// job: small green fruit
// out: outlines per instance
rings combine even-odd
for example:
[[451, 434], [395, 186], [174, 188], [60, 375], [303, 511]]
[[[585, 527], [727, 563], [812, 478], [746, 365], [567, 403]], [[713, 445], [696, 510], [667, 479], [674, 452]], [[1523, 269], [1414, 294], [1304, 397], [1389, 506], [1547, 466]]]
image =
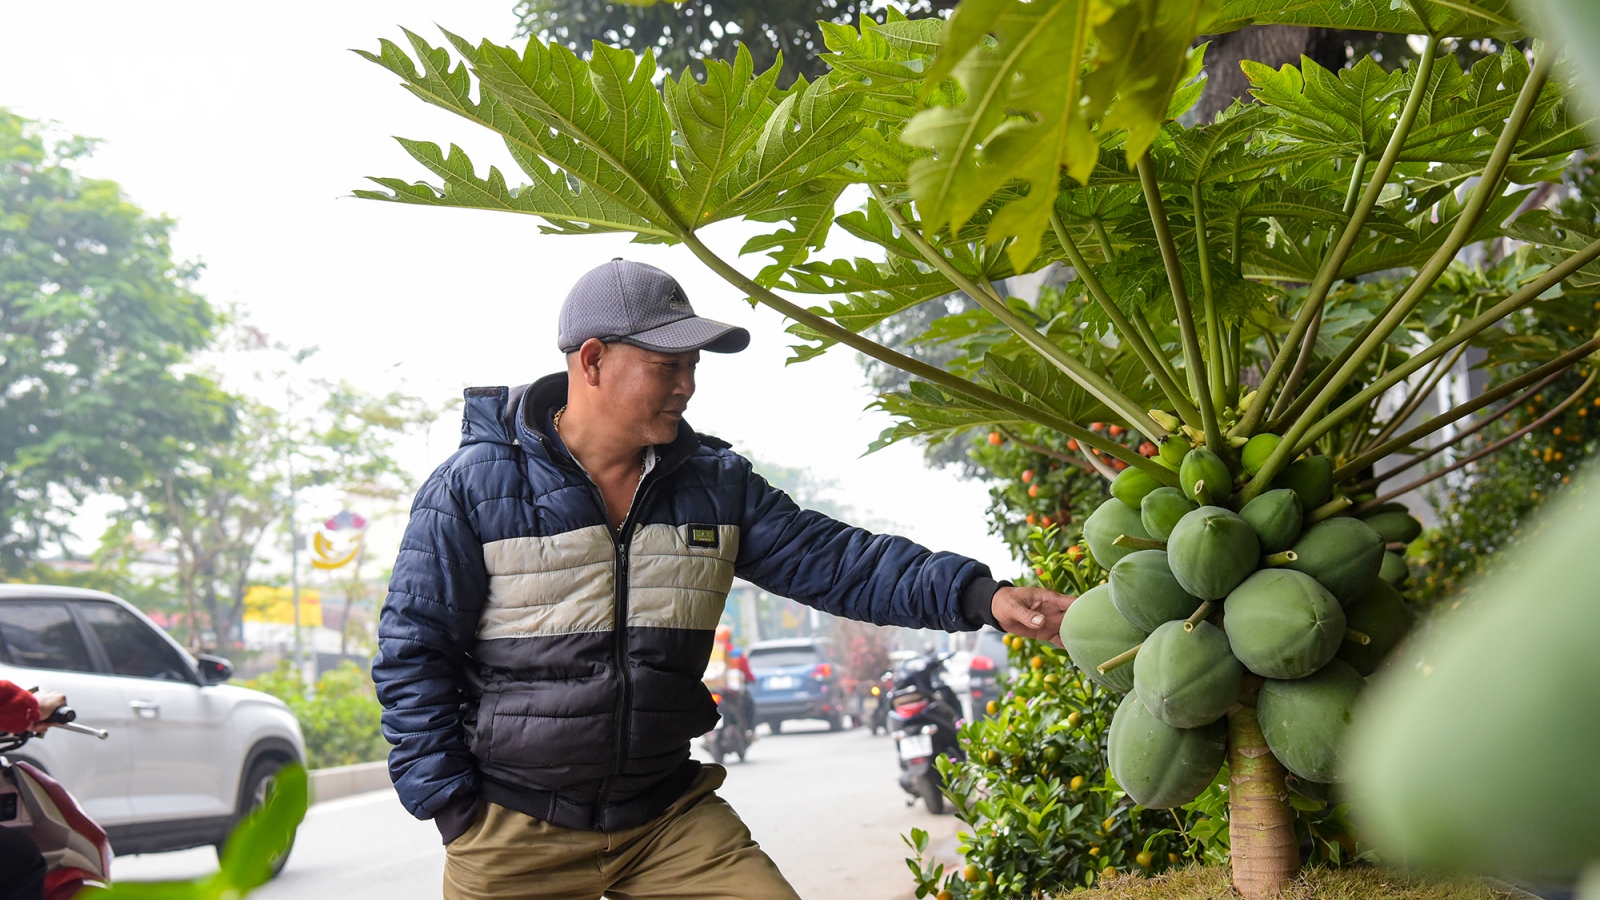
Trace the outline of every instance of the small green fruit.
[[1305, 531], [1291, 548], [1298, 558], [1287, 567], [1311, 575], [1342, 603], [1349, 601], [1367, 589], [1378, 576], [1383, 562], [1384, 544], [1377, 532], [1361, 521], [1350, 517], [1335, 517], [1315, 524]]
[[1162, 486], [1155, 478], [1144, 471], [1130, 466], [1117, 475], [1111, 484], [1110, 491], [1114, 497], [1120, 500], [1132, 510], [1138, 511], [1145, 496]]
[[1392, 551], [1386, 551], [1380, 569], [1379, 578], [1398, 589], [1403, 586], [1409, 578], [1409, 567], [1404, 556]]
[[1166, 724], [1181, 728], [1193, 728], [1216, 722], [1237, 702], [1242, 682], [1243, 668], [1231, 652], [1227, 637], [1221, 629], [1202, 620], [1193, 631], [1185, 631], [1183, 621], [1165, 622], [1146, 638], [1134, 662], [1134, 690], [1148, 711]]
[[1180, 483], [1185, 496], [1193, 499], [1202, 505], [1212, 505], [1226, 500], [1232, 494], [1232, 480], [1226, 465], [1213, 451], [1202, 447], [1190, 451], [1183, 459], [1179, 472]]
[[1146, 494], [1141, 504], [1141, 522], [1148, 533], [1157, 540], [1166, 541], [1179, 520], [1185, 515], [1198, 507], [1197, 503], [1186, 497], [1179, 488], [1169, 487], [1160, 487]]
[[1252, 476], [1258, 474], [1268, 458], [1281, 442], [1282, 438], [1278, 434], [1268, 433], [1261, 433], [1250, 438], [1241, 452], [1241, 462], [1246, 472]]
[[1182, 729], [1166, 724], [1149, 712], [1135, 694], [1129, 694], [1122, 702], [1113, 717], [1107, 747], [1109, 767], [1119, 786], [1139, 804], [1152, 808], [1173, 808], [1194, 800], [1214, 779], [1226, 756], [1226, 725], [1220, 721], [1199, 728]]
[[1109, 586], [1099, 585], [1085, 592], [1069, 605], [1062, 618], [1061, 635], [1063, 645], [1072, 661], [1088, 678], [1105, 688], [1120, 693], [1130, 691], [1133, 685], [1133, 666], [1123, 665], [1103, 675], [1097, 670], [1097, 666], [1141, 643], [1147, 634], [1128, 622], [1114, 607]]
[[1224, 624], [1233, 654], [1251, 671], [1264, 677], [1288, 680], [1311, 675], [1334, 657], [1345, 637], [1347, 619], [1338, 603], [1328, 591], [1308, 575], [1288, 569], [1263, 569], [1250, 576], [1229, 595], [1224, 606]]
[[1257, 701], [1257, 715], [1263, 735], [1274, 756], [1294, 775], [1310, 782], [1329, 783], [1340, 780], [1341, 760], [1339, 752], [1344, 735], [1352, 720], [1352, 711], [1365, 680], [1353, 668], [1336, 658], [1315, 674], [1296, 680], [1267, 680], [1262, 687]]
[[1376, 531], [1386, 543], [1395, 542], [1409, 544], [1420, 535], [1423, 527], [1421, 522], [1405, 512], [1385, 511], [1365, 516], [1362, 520]]
[[1248, 502], [1240, 511], [1240, 516], [1253, 527], [1260, 542], [1262, 554], [1276, 553], [1292, 546], [1300, 533], [1303, 521], [1303, 512], [1298, 495], [1290, 489], [1278, 489], [1265, 492]]
[[1171, 573], [1166, 550], [1139, 550], [1124, 556], [1110, 571], [1108, 580], [1112, 601], [1119, 613], [1137, 628], [1148, 632], [1173, 619], [1185, 619], [1197, 609], [1202, 601], [1186, 592]]
[[1316, 509], [1329, 501], [1332, 496], [1332, 481], [1333, 463], [1331, 458], [1326, 456], [1310, 456], [1293, 463], [1274, 479], [1272, 486], [1276, 488], [1290, 488], [1300, 496], [1302, 508], [1307, 511]]
[[1342, 643], [1337, 655], [1362, 675], [1371, 675], [1410, 629], [1413, 618], [1397, 590], [1382, 578], [1374, 581], [1371, 587], [1344, 606], [1348, 628], [1367, 636], [1370, 643], [1362, 644], [1348, 639]]

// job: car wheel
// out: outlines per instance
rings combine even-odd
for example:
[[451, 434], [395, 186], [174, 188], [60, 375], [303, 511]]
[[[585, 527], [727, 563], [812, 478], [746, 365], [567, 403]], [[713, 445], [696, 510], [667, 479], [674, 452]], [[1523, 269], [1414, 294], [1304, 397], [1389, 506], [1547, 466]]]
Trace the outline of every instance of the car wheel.
[[841, 716], [836, 712], [827, 718], [830, 733], [831, 732], [837, 732], [843, 729], [843, 724]]
[[[247, 816], [265, 804], [275, 785], [277, 773], [285, 764], [281, 759], [264, 757], [252, 764], [241, 783], [241, 804], [230, 832]], [[281, 873], [293, 848], [293, 837], [289, 846], [272, 861], [270, 877], [274, 878]], [[225, 843], [216, 845], [219, 860], [224, 851]]]
[[783, 720], [772, 720], [769, 724], [770, 729], [773, 734], [781, 734], [783, 724]]

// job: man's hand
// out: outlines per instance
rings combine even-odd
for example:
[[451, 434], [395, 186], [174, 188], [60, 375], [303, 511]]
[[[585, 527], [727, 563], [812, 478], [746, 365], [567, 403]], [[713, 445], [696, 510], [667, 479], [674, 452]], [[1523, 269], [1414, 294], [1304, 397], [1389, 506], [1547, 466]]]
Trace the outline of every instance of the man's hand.
[[52, 725], [44, 721], [68, 701], [64, 694], [58, 692], [41, 689], [35, 692], [35, 698], [38, 704], [40, 721], [32, 728], [33, 732], [41, 734]]
[[992, 614], [1006, 632], [1061, 645], [1060, 628], [1063, 614], [1075, 598], [1066, 596], [1043, 588], [1003, 586], [995, 594], [992, 601]]

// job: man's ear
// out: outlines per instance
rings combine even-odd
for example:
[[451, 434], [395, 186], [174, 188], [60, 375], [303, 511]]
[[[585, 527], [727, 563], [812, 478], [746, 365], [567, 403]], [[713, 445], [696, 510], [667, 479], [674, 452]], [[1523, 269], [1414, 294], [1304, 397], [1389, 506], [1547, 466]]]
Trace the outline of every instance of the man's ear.
[[577, 352], [579, 366], [586, 384], [591, 387], [599, 387], [601, 361], [607, 346], [597, 338], [591, 338], [582, 345]]

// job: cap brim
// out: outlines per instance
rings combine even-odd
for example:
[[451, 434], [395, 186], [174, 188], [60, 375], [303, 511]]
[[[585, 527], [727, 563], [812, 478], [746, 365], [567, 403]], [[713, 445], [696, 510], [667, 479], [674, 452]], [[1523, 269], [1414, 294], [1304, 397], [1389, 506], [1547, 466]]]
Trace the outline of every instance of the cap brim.
[[648, 330], [619, 338], [623, 342], [659, 353], [682, 353], [701, 350], [720, 353], [732, 353], [744, 350], [750, 342], [749, 332], [743, 328], [695, 316], [691, 316]]

